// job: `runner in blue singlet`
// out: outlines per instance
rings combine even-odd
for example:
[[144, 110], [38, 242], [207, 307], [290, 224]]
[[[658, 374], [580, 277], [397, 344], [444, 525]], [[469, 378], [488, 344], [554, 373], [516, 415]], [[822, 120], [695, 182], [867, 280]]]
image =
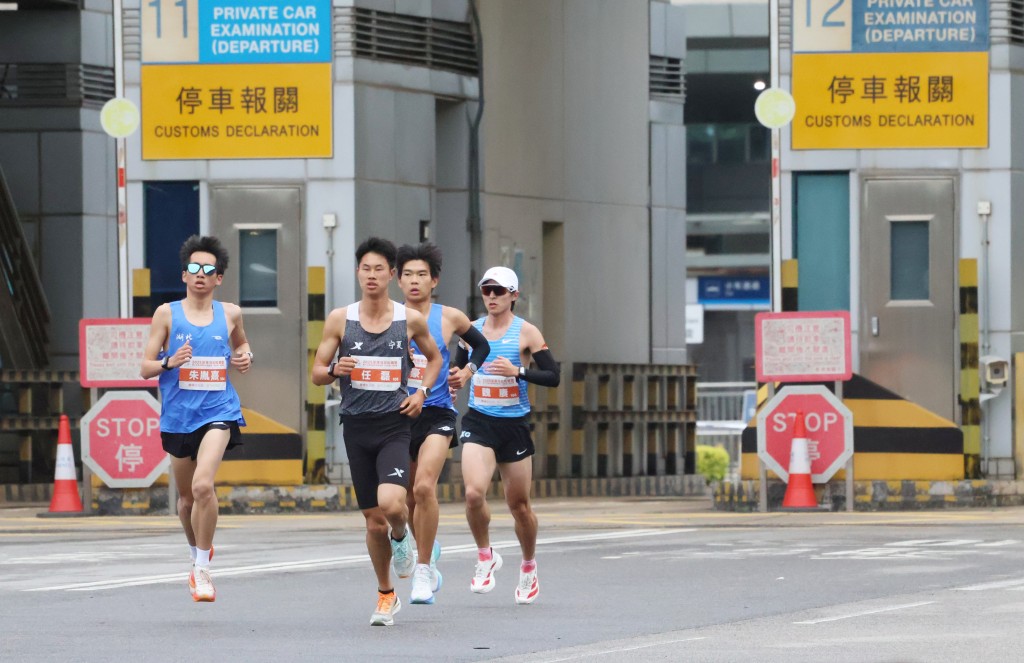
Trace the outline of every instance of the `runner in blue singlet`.
[[187, 289], [184, 300], [162, 305], [155, 311], [141, 369], [143, 378], [159, 377], [162, 404], [160, 422], [163, 447], [171, 456], [172, 471], [178, 491], [177, 510], [189, 544], [193, 566], [189, 576], [189, 589], [195, 601], [213, 602], [217, 595], [209, 573], [218, 514], [218, 503], [214, 486], [214, 477], [226, 450], [240, 443], [240, 427], [245, 425], [238, 396], [228, 377], [229, 366], [243, 373], [252, 366], [253, 356], [243, 328], [241, 309], [237, 305], [213, 300], [214, 291], [222, 282], [229, 255], [216, 237], [191, 236], [181, 247], [182, 279]]

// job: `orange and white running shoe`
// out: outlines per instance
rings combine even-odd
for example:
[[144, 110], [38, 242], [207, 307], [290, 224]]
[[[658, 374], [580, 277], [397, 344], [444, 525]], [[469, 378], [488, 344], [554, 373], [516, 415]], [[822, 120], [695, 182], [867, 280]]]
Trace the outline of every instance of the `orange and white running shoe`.
[[390, 626], [394, 624], [394, 620], [393, 616], [401, 609], [401, 602], [396, 592], [385, 593], [378, 591], [378, 600], [376, 608], [371, 617], [370, 626]]
[[[194, 597], [196, 584], [195, 585], [194, 567], [195, 569], [194, 561], [192, 567], [190, 570], [188, 581], [190, 594]], [[210, 560], [212, 561], [214, 554], [214, 549], [211, 544], [210, 555]]]
[[515, 591], [515, 600], [516, 604], [529, 604], [533, 603], [539, 594], [539, 583], [536, 568], [532, 571], [528, 572], [520, 571], [520, 578], [519, 583]]
[[195, 590], [192, 596], [195, 602], [214, 602], [216, 598], [216, 591], [214, 585], [210, 576], [208, 568], [199, 568], [197, 567], [194, 572], [196, 584]]
[[471, 591], [475, 593], [488, 593], [494, 588], [495, 584], [494, 573], [502, 567], [502, 558], [497, 552], [492, 549], [492, 559], [485, 561], [477, 561], [475, 568], [474, 576], [471, 581]]

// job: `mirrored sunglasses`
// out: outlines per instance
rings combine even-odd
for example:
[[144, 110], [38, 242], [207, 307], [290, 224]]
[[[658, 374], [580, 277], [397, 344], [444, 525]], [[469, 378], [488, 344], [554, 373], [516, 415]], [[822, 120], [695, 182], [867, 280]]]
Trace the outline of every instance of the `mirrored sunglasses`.
[[502, 286], [494, 285], [485, 285], [480, 288], [483, 295], [488, 296], [494, 295], [495, 296], [502, 296], [508, 293], [510, 291], [508, 289]]
[[187, 264], [186, 270], [191, 274], [198, 274], [201, 269], [205, 275], [213, 275], [216, 271], [216, 266], [208, 264], [201, 264], [194, 262], [192, 262]]

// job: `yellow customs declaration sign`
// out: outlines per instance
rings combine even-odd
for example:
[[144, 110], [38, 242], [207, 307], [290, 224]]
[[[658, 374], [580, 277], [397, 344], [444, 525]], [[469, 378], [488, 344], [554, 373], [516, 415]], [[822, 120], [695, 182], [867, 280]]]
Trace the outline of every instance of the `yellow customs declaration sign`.
[[791, 149], [951, 148], [983, 148], [988, 146], [989, 46], [988, 0], [800, 0], [794, 2], [792, 88], [797, 110], [792, 124]]
[[142, 4], [141, 126], [143, 159], [210, 159], [331, 158], [333, 151], [332, 60], [329, 0], [156, 0]]

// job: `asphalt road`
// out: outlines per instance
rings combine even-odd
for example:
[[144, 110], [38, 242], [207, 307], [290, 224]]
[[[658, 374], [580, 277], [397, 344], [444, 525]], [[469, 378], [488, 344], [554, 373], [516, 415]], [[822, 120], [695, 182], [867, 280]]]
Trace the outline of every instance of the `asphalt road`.
[[519, 555], [509, 517], [494, 503], [493, 543], [507, 561], [493, 593], [478, 596], [467, 590], [476, 552], [459, 506], [443, 504], [440, 535], [445, 583], [434, 606], [409, 605], [409, 579], [396, 584], [404, 605], [393, 628], [369, 627], [376, 587], [365, 552], [362, 519], [358, 514], [221, 517], [213, 571], [219, 594], [215, 604], [194, 604], [187, 593], [188, 551], [172, 517], [36, 518], [34, 509], [0, 509], [0, 661], [295, 661], [584, 661], [858, 661], [1017, 660], [1024, 658], [1024, 509], [834, 514], [722, 514], [701, 500], [538, 500], [540, 599], [528, 607], [512, 603]]

